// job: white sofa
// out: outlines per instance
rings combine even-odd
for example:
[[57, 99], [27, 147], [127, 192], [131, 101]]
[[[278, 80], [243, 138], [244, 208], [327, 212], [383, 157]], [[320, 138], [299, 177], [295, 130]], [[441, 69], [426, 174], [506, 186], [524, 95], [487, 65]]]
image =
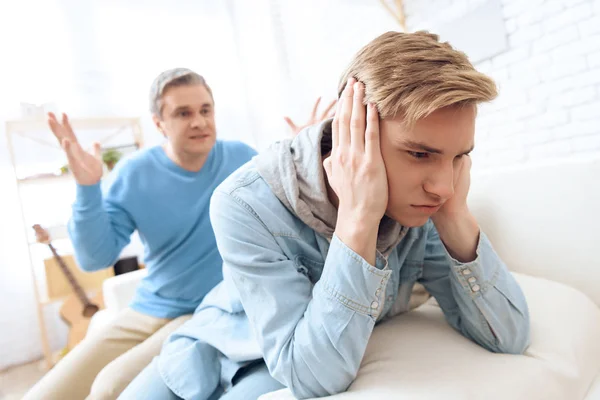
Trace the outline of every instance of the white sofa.
[[[439, 307], [432, 301], [375, 328], [357, 377], [347, 392], [330, 397], [341, 400], [362, 399], [537, 399], [600, 400], [600, 157], [542, 165], [504, 169], [473, 175], [469, 200], [471, 209], [497, 250], [518, 279], [527, 297], [531, 316], [531, 344], [523, 357], [489, 353], [453, 331], [445, 321]], [[136, 276], [111, 278], [104, 286], [107, 314], [124, 305], [131, 294], [134, 280], [144, 272], [136, 272]], [[281, 400], [294, 399], [290, 391], [286, 389], [261, 396], [261, 400]]]
[[127, 307], [134, 295], [137, 286], [140, 281], [147, 273], [146, 269], [139, 270], [119, 275], [106, 279], [103, 283], [103, 296], [105, 308], [99, 311], [92, 317], [87, 334], [98, 330], [109, 322], [123, 309]]

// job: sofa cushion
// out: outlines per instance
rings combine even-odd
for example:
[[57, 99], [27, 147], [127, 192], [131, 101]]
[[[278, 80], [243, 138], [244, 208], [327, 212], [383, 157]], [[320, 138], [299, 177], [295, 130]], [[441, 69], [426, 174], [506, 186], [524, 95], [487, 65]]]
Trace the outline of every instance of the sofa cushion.
[[[600, 309], [587, 297], [577, 290], [562, 284], [525, 275], [515, 274], [528, 300], [531, 318], [531, 344], [525, 354], [517, 356], [490, 353], [460, 335], [447, 324], [439, 307], [431, 301], [410, 312], [396, 317], [376, 327], [370, 341], [357, 378], [347, 392], [329, 397], [342, 400], [359, 399], [479, 399], [583, 399], [600, 371]], [[294, 399], [287, 389], [262, 396], [260, 400], [273, 400]]]

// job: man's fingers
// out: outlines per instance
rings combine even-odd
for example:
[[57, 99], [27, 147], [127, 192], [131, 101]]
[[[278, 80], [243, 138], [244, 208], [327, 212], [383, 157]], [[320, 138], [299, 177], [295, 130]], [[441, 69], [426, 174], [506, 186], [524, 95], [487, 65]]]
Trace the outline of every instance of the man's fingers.
[[293, 132], [297, 132], [298, 128], [296, 124], [290, 118], [286, 116], [284, 119], [287, 124], [292, 130]]
[[320, 119], [321, 121], [326, 119], [329, 118], [333, 117], [334, 113], [335, 113], [334, 106], [336, 105], [337, 101], [338, 100], [335, 100], [331, 101], [321, 115]]
[[341, 102], [342, 102], [340, 111], [338, 125], [338, 145], [340, 148], [344, 148], [350, 145], [350, 122], [352, 111], [353, 86], [356, 81], [354, 78], [349, 78], [341, 97]]
[[94, 157], [98, 160], [101, 160], [102, 158], [102, 154], [101, 147], [100, 143], [96, 142], [93, 145], [93, 153]]
[[62, 139], [64, 135], [63, 134], [61, 130], [61, 126], [59, 122], [57, 121], [56, 116], [52, 113], [48, 113], [47, 116], [48, 116], [47, 121], [49, 128], [62, 146]]
[[80, 153], [84, 151], [81, 148], [78, 143], [73, 143], [70, 139], [66, 138], [61, 141], [62, 147], [65, 151], [70, 168], [76, 179], [79, 179], [91, 172], [83, 160]]
[[321, 101], [321, 97], [319, 96], [315, 102], [311, 115], [311, 121], [315, 121], [316, 119], [318, 108]]
[[77, 142], [77, 139], [74, 133], [68, 118], [67, 114], [63, 114], [60, 122], [54, 113], [49, 112], [47, 115], [48, 119], [47, 118], [48, 125], [54, 135], [62, 146], [62, 139], [67, 138], [72, 142]]
[[365, 134], [365, 151], [368, 157], [372, 159], [380, 158], [381, 156], [380, 138], [379, 121], [379, 117], [378, 112], [374, 104], [369, 103], [367, 107], [366, 127]]
[[365, 146], [365, 140], [366, 116], [365, 107], [363, 103], [364, 97], [364, 85], [360, 82], [356, 82], [354, 85], [354, 91], [352, 112], [351, 121], [351, 147], [356, 151], [361, 153], [364, 152]]
[[68, 117], [67, 114], [63, 113], [62, 116], [62, 125], [64, 130], [64, 134], [72, 141], [77, 143], [77, 139], [72, 128]]
[[51, 112], [48, 112], [47, 115], [47, 119], [49, 124], [51, 123], [58, 124], [58, 122], [55, 114]]
[[65, 152], [70, 166], [72, 171], [75, 173], [75, 172], [78, 168], [76, 167], [79, 165], [79, 161], [77, 156], [75, 155], [73, 147], [74, 147], [72, 142], [67, 138], [63, 138], [61, 142], [62, 147]]
[[67, 152], [67, 156], [71, 155], [71, 158], [77, 162], [80, 166], [85, 166], [86, 151], [82, 148], [78, 141], [74, 141], [70, 138], [64, 137], [61, 142], [63, 149]]

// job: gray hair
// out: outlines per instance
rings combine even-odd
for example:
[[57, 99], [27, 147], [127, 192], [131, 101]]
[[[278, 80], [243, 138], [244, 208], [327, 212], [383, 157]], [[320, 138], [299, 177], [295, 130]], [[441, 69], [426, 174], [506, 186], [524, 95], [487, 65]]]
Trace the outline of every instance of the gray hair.
[[184, 68], [175, 68], [163, 72], [155, 79], [151, 86], [150, 93], [150, 109], [151, 113], [159, 117], [161, 116], [163, 105], [162, 97], [166, 90], [172, 87], [195, 85], [203, 85], [209, 93], [214, 102], [212, 91], [202, 76], [192, 70]]

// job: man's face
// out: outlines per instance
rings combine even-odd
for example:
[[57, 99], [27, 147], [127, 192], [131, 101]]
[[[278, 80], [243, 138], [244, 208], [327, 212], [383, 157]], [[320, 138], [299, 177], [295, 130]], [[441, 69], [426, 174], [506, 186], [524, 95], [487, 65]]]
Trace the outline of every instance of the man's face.
[[179, 153], [185, 153], [191, 156], [208, 154], [216, 142], [216, 134], [214, 116], [214, 102], [211, 95], [203, 85], [173, 86], [163, 93], [163, 106], [160, 118], [154, 117], [155, 122], [160, 131], [166, 136], [174, 150]]
[[389, 186], [389, 199], [386, 215], [405, 226], [412, 227], [424, 225], [446, 200], [454, 195], [454, 178], [460, 164], [459, 159], [473, 149], [476, 111], [475, 105], [465, 107], [451, 107], [438, 110], [418, 121], [412, 129], [405, 129], [400, 118], [384, 119], [380, 123], [380, 131], [382, 156], [386, 167]]

